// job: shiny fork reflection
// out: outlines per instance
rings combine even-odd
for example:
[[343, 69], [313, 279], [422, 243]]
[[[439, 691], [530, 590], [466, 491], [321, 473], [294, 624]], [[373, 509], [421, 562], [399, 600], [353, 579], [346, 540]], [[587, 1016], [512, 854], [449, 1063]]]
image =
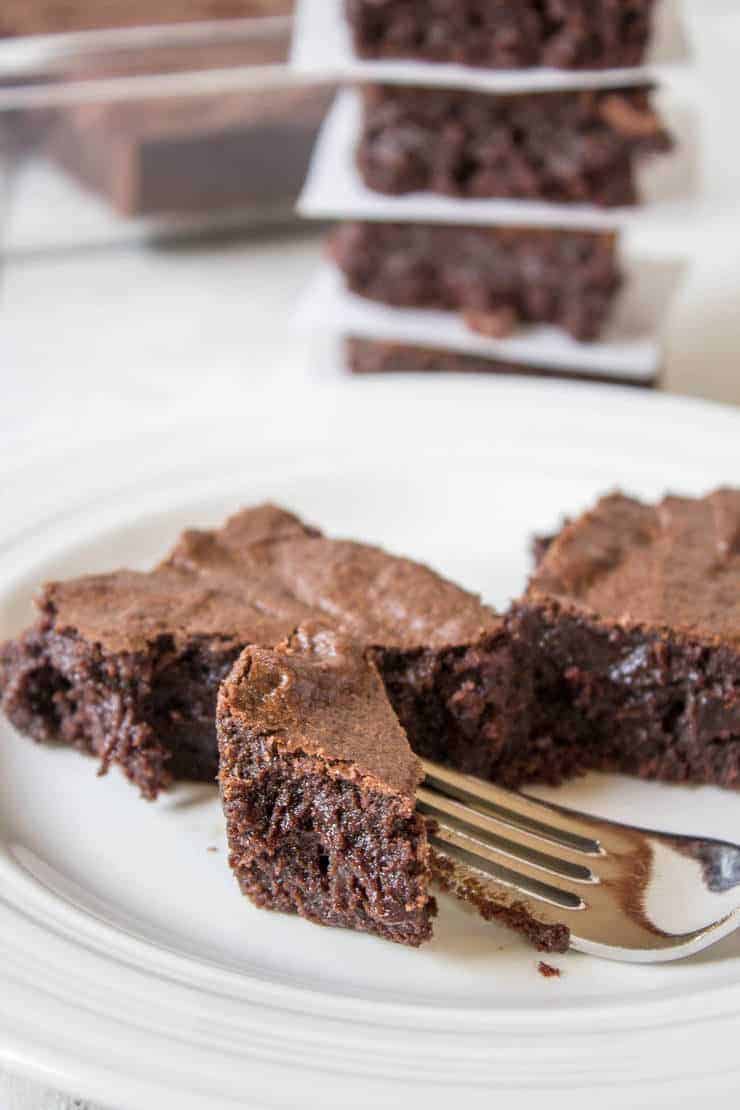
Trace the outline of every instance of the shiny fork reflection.
[[666, 834], [591, 817], [496, 786], [423, 760], [426, 779], [417, 792], [417, 809], [430, 818], [430, 842], [437, 857], [445, 864], [448, 888], [465, 897], [472, 887], [493, 903], [503, 906], [524, 902], [533, 919], [546, 927], [567, 927], [572, 948], [609, 959], [646, 963], [681, 959], [708, 947], [740, 926], [740, 846], [715, 840]]

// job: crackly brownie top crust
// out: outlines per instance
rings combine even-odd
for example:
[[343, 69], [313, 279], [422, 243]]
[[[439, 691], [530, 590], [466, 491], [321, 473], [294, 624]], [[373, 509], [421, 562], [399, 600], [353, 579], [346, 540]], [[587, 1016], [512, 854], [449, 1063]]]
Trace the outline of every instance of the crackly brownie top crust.
[[500, 628], [499, 618], [477, 598], [439, 576], [432, 569], [365, 544], [328, 539], [290, 513], [269, 504], [238, 513], [219, 531], [186, 531], [167, 560], [151, 573], [122, 571], [50, 584], [38, 603], [50, 614], [58, 631], [72, 631], [112, 653], [144, 651], [161, 637], [171, 637], [177, 647], [200, 638], [224, 648], [249, 644], [272, 646], [287, 639], [299, 625], [318, 618], [365, 643], [406, 651], [424, 647], [436, 650], [471, 642]]
[[230, 716], [244, 729], [255, 735], [268, 735], [279, 743], [281, 750], [318, 757], [332, 765], [338, 764], [343, 775], [371, 780], [373, 787], [412, 796], [423, 775], [419, 759], [414, 755], [392, 709], [378, 671], [361, 646], [329, 628], [311, 624], [299, 629], [290, 641], [273, 649], [251, 646], [243, 652], [219, 693], [219, 717]]
[[740, 647], [740, 489], [721, 489], [701, 499], [668, 496], [655, 507], [617, 493], [602, 498], [594, 509], [568, 524], [551, 543], [530, 583], [527, 599], [536, 601], [551, 598], [567, 607], [584, 610], [620, 625], [663, 628], [711, 643]]

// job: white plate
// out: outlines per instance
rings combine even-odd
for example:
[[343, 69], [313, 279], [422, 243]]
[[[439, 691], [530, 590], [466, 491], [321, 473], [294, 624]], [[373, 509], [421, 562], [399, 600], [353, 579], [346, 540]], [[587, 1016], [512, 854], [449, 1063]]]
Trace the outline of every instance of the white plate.
[[[684, 964], [651, 968], [613, 965], [573, 954], [557, 959], [563, 978], [545, 981], [536, 971], [537, 955], [514, 937], [443, 900], [434, 942], [420, 952], [258, 911], [239, 895], [226, 867], [222, 818], [213, 788], [183, 786], [156, 804], [144, 804], [116, 772], [98, 781], [94, 763], [68, 750], [36, 747], [2, 723], [0, 732], [0, 1062], [57, 1086], [126, 1109], [407, 1105], [489, 1107], [497, 1095], [515, 1107], [540, 1107], [543, 1096], [568, 1107], [689, 1107], [701, 1096], [729, 1108], [740, 1083], [740, 936]], [[256, 401], [245, 423], [176, 430], [3, 471], [0, 481], [4, 530], [0, 545], [0, 635], [13, 634], [29, 619], [28, 601], [41, 578], [155, 562], [185, 524], [213, 524], [240, 505], [269, 497], [293, 507], [336, 534], [362, 536], [424, 559], [500, 605], [523, 587], [528, 536], [617, 484], [649, 497], [669, 489], [699, 492], [738, 478], [739, 412], [611, 388], [522, 381], [414, 378], [352, 382], [344, 390], [315, 388], [311, 408]], [[592, 776], [557, 793], [564, 801], [628, 820], [740, 839], [740, 801], [735, 794], [651, 785], [614, 777]]]

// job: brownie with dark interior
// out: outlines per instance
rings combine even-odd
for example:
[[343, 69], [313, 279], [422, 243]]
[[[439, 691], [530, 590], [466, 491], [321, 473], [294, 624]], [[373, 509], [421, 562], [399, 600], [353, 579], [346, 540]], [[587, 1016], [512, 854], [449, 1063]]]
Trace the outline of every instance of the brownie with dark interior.
[[536, 905], [498, 885], [479, 881], [475, 874], [429, 844], [426, 821], [416, 810], [415, 791], [425, 775], [390, 704], [374, 651], [322, 624], [308, 624], [277, 648], [247, 647], [219, 692], [217, 719], [220, 759], [220, 786], [227, 824], [231, 864], [242, 891], [261, 907], [296, 913], [319, 924], [348, 927], [416, 947], [430, 937], [436, 905], [429, 891], [431, 881], [473, 905], [482, 916], [513, 928], [542, 950], [563, 952], [570, 942], [567, 926], [544, 920]]
[[415, 946], [430, 938], [435, 903], [428, 890], [431, 878], [430, 853], [424, 818], [416, 812], [415, 791], [422, 778], [421, 768], [389, 703], [378, 669], [364, 648], [329, 629], [305, 627], [276, 649], [248, 647], [223, 685], [218, 700], [217, 725], [221, 760], [219, 778], [226, 819], [231, 865], [242, 890], [259, 906], [300, 915], [322, 924], [347, 926]]
[[363, 88], [363, 117], [356, 159], [361, 176], [370, 190], [395, 195], [424, 191], [465, 198], [511, 198], [567, 203], [587, 203], [604, 207], [633, 205], [640, 201], [635, 170], [650, 157], [669, 151], [673, 143], [650, 99], [651, 86], [499, 95], [453, 89], [408, 86], [370, 85]]
[[561, 68], [616, 68], [643, 64], [651, 37], [655, 0], [433, 0], [346, 0], [344, 5], [357, 55], [367, 58], [402, 58], [494, 68], [515, 69], [537, 66]]
[[671, 781], [740, 787], [740, 490], [723, 489], [699, 499], [671, 496], [652, 506], [618, 493], [602, 498], [592, 510], [566, 524], [557, 536], [543, 540], [536, 549], [539, 562], [524, 599], [515, 608], [509, 623], [533, 667], [531, 737], [547, 755], [557, 779], [591, 768]]
[[4, 0], [0, 9], [0, 37], [133, 27], [141, 25], [149, 26], [186, 22], [291, 15], [295, 0], [94, 0], [66, 0], [62, 3], [57, 0]]
[[303, 621], [330, 615], [337, 629], [371, 649], [401, 723], [415, 751], [435, 759], [449, 759], [464, 770], [488, 775], [516, 734], [526, 687], [514, 674], [512, 650], [501, 619], [478, 599], [424, 566], [364, 544], [328, 539], [281, 509], [265, 506], [240, 513], [216, 532], [187, 531], [170, 557], [151, 573], [125, 571], [48, 584], [38, 602], [42, 614], [35, 627], [0, 650], [0, 687], [3, 709], [20, 730], [40, 740], [58, 740], [98, 754], [104, 768], [115, 762], [151, 798], [174, 778], [212, 780], [218, 770], [214, 718], [217, 687], [245, 645], [271, 647], [286, 640]]
[[580, 341], [596, 339], [604, 327], [622, 283], [616, 233], [524, 228], [493, 228], [406, 223], [351, 222], [339, 227], [330, 240], [329, 253], [344, 275], [349, 289], [358, 295], [397, 307], [460, 311], [472, 329], [501, 339], [511, 333], [519, 323], [545, 323], [559, 326]]
[[578, 368], [538, 366], [532, 363], [510, 362], [481, 355], [382, 340], [349, 337], [344, 344], [346, 366], [350, 373], [359, 375], [385, 373], [420, 373], [503, 374], [519, 376], [537, 376], [547, 378], [560, 378], [625, 385], [642, 388], [652, 388], [658, 383], [658, 377], [640, 380], [591, 372]]

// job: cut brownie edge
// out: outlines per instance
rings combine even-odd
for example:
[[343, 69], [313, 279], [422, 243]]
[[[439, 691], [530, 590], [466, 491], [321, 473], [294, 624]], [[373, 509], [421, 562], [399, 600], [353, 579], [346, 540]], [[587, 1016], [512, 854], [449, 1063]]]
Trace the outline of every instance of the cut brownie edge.
[[215, 709], [218, 686], [234, 661], [236, 652], [213, 650], [208, 644], [192, 644], [184, 650], [176, 650], [171, 640], [162, 637], [145, 653], [109, 653], [70, 630], [56, 631], [52, 614], [48, 612], [39, 624], [18, 640], [0, 648], [0, 687], [2, 708], [14, 727], [39, 742], [62, 743], [99, 758], [101, 774], [117, 764], [147, 799], [152, 799], [176, 779], [215, 783], [218, 768], [215, 734]]
[[551, 770], [548, 781], [588, 770], [625, 773], [664, 781], [714, 785], [736, 789], [740, 786], [740, 655], [730, 647], [711, 647], [702, 642], [643, 627], [626, 628], [567, 610], [556, 602], [532, 600], [517, 607], [512, 620], [517, 634], [528, 647], [535, 669], [531, 749], [547, 755]]
[[503, 627], [499, 632], [462, 647], [437, 652], [425, 651], [406, 653], [376, 649], [375, 656], [388, 697], [415, 753], [436, 762], [446, 763], [465, 773], [506, 782], [508, 761], [524, 740], [521, 724], [526, 721], [529, 684], [526, 670], [518, 656], [518, 649]]
[[435, 903], [428, 890], [431, 877], [425, 820], [415, 810], [415, 789], [422, 771], [386, 699], [380, 676], [362, 648], [326, 629], [303, 630], [275, 650], [247, 648], [221, 689], [218, 702], [219, 778], [227, 825], [231, 866], [243, 892], [259, 906], [298, 914], [322, 925], [348, 927], [414, 946], [430, 938]]
[[737, 788], [740, 784], [740, 490], [722, 489], [701, 498], [668, 496], [655, 505], [616, 492], [602, 498], [592, 509], [569, 521], [539, 549], [539, 561], [525, 596], [514, 608], [508, 623], [534, 667], [532, 737], [568, 761], [570, 752], [580, 751], [584, 769], [625, 772], [645, 778]]

